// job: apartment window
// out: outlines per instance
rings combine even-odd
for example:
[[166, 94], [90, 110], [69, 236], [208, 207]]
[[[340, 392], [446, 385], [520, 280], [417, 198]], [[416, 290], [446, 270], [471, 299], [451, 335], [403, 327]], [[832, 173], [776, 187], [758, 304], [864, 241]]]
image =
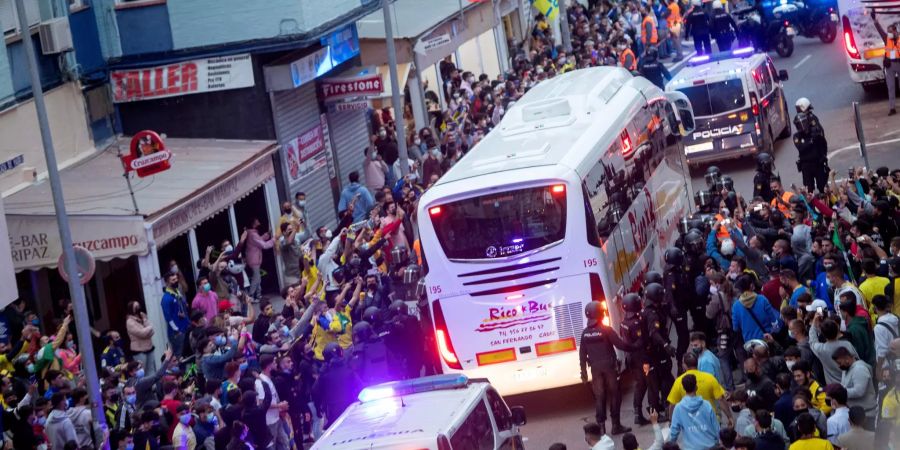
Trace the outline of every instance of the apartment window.
[[[19, 30], [16, 8], [14, 0], [0, 0], [0, 26], [4, 35], [8, 36], [17, 34]], [[34, 1], [25, 1], [25, 14], [30, 27], [40, 23], [40, 12], [38, 2]]]

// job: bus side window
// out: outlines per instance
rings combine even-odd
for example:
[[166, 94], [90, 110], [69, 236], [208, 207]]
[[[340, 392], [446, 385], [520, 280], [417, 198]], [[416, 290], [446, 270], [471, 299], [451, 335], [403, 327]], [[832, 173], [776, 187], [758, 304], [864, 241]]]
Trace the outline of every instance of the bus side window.
[[456, 431], [450, 439], [452, 448], [457, 449], [490, 450], [494, 449], [494, 437], [493, 428], [488, 410], [482, 399], [475, 408]]
[[604, 158], [601, 158], [590, 170], [583, 181], [588, 197], [588, 201], [592, 214], [587, 216], [587, 221], [593, 218], [594, 222], [588, 225], [595, 227], [597, 233], [601, 239], [606, 239], [612, 229], [612, 224], [609, 224], [607, 218], [609, 207], [609, 202], [608, 193], [613, 175], [611, 166], [604, 164]]
[[596, 220], [591, 205], [591, 198], [586, 183], [582, 183], [584, 202], [585, 216], [586, 232], [588, 244], [599, 248], [601, 245], [596, 225]]

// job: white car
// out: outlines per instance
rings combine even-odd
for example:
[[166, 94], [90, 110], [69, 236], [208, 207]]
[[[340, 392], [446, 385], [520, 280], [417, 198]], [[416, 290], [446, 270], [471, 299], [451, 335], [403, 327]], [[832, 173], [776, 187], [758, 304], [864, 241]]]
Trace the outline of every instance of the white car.
[[469, 378], [460, 374], [446, 374], [381, 384], [365, 388], [359, 395], [359, 401], [348, 408], [312, 447], [312, 449], [389, 449], [406, 448], [420, 450], [523, 449], [523, 441], [518, 428], [526, 423], [524, 409], [520, 407], [510, 408], [487, 380]]

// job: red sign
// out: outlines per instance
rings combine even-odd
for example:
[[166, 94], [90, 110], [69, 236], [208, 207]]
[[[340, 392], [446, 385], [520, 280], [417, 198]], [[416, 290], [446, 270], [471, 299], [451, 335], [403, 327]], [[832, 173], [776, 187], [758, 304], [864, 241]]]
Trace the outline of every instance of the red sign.
[[[92, 253], [83, 247], [74, 244], [73, 251], [75, 254], [76, 266], [75, 270], [79, 280], [80, 284], [84, 285], [93, 277], [96, 267], [95, 259]], [[60, 276], [67, 282], [69, 281], [69, 275], [65, 268], [65, 253], [61, 253], [57, 263]]]
[[138, 133], [132, 138], [130, 146], [130, 154], [123, 156], [122, 159], [126, 172], [136, 171], [138, 176], [142, 178], [160, 172], [167, 170], [171, 167], [170, 162], [172, 155], [165, 147], [165, 143], [155, 131], [145, 130]]
[[254, 85], [253, 67], [250, 53], [212, 58], [193, 60], [162, 66], [131, 70], [113, 71], [110, 76], [113, 92], [113, 99], [116, 103], [163, 98], [167, 97], [248, 87]]
[[383, 81], [381, 74], [374, 74], [350, 78], [327, 79], [320, 81], [320, 88], [321, 96], [324, 101], [331, 101], [344, 98], [351, 97], [374, 95], [382, 93], [384, 88]]
[[285, 145], [285, 149], [288, 171], [290, 182], [294, 182], [302, 178], [323, 167], [327, 164], [325, 149], [325, 143], [323, 131], [320, 125], [315, 127], [303, 133], [290, 141]]

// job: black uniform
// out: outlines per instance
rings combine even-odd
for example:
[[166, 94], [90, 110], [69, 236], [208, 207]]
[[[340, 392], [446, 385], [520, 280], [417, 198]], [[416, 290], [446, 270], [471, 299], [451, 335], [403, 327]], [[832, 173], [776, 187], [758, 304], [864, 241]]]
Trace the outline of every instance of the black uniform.
[[797, 166], [802, 175], [803, 183], [810, 192], [817, 188], [822, 193], [827, 182], [829, 169], [827, 163], [827, 151], [828, 145], [819, 119], [810, 111], [797, 113], [793, 120], [796, 131], [793, 136], [793, 140], [798, 152]]
[[351, 356], [351, 366], [360, 378], [364, 385], [369, 386], [386, 382], [400, 379], [401, 371], [396, 367], [389, 366], [388, 349], [383, 339], [377, 337], [364, 342], [354, 343]]
[[700, 7], [694, 7], [687, 15], [685, 19], [686, 30], [693, 38], [695, 49], [698, 55], [707, 54], [711, 54], [711, 46], [710, 35], [711, 29], [709, 15]]
[[590, 365], [592, 377], [592, 387], [595, 399], [597, 424], [603, 424], [606, 419], [606, 398], [607, 392], [611, 393], [610, 412], [613, 425], [620, 424], [620, 416], [621, 394], [617, 384], [617, 360], [614, 347], [624, 350], [632, 350], [632, 346], [622, 341], [613, 329], [597, 324], [593, 324], [584, 329], [581, 339], [580, 356], [580, 367], [583, 380], [587, 380], [586, 365]]
[[424, 360], [423, 335], [419, 322], [412, 316], [402, 314], [393, 318], [388, 327], [389, 332], [384, 337], [388, 352], [388, 359], [392, 367], [392, 371], [405, 379], [419, 377]]
[[678, 338], [677, 347], [677, 354], [682, 355], [686, 352], [689, 345], [689, 330], [687, 316], [694, 303], [695, 292], [693, 280], [683, 267], [667, 264], [664, 273], [666, 299], [665, 303], [669, 310], [669, 317], [672, 321]]
[[665, 81], [672, 79], [671, 75], [665, 66], [656, 58], [646, 57], [639, 62], [638, 67], [639, 73], [661, 89], [665, 90]]
[[644, 320], [645, 328], [644, 333], [645, 352], [647, 356], [649, 369], [646, 376], [648, 381], [648, 404], [657, 411], [666, 411], [667, 396], [674, 382], [674, 378], [672, 374], [671, 348], [668, 338], [668, 328], [665, 314], [661, 313], [656, 306], [651, 306], [644, 309]]
[[775, 195], [770, 186], [770, 182], [774, 178], [774, 174], [768, 171], [757, 170], [753, 178], [754, 186], [753, 197], [762, 197], [769, 204]]
[[643, 369], [644, 364], [649, 362], [648, 356], [646, 352], [647, 345], [644, 339], [644, 331], [646, 327], [644, 320], [640, 313], [636, 313], [626, 312], [624, 320], [620, 325], [620, 333], [624, 340], [639, 348], [637, 350], [629, 352], [626, 356], [626, 370], [630, 372], [635, 381], [635, 390], [633, 398], [633, 407], [635, 411], [635, 416], [641, 415], [643, 400], [647, 387], [647, 379]]
[[737, 29], [737, 25], [730, 14], [723, 9], [714, 10], [713, 19], [713, 35], [717, 43], [718, 50], [721, 52], [729, 51], [736, 36]]
[[325, 428], [329, 427], [356, 399], [363, 385], [359, 377], [353, 370], [349, 362], [342, 358], [336, 358], [325, 365], [312, 389], [312, 396], [318, 412], [326, 418]]

